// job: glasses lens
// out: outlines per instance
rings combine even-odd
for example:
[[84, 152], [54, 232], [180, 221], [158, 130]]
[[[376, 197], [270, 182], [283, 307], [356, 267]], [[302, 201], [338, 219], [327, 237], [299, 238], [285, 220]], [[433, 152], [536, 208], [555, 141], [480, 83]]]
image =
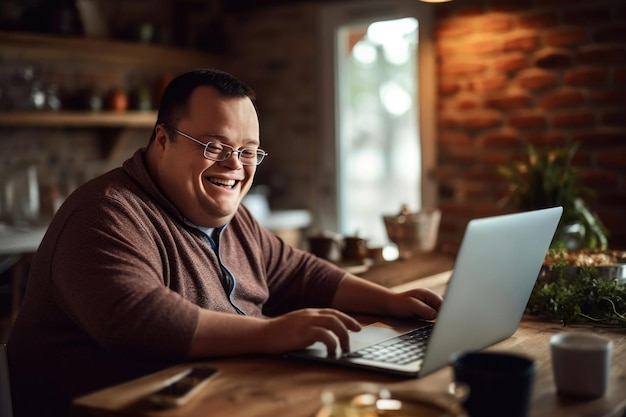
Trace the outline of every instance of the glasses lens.
[[233, 151], [232, 149], [221, 145], [217, 143], [209, 142], [205, 147], [204, 154], [206, 158], [217, 161], [222, 161], [228, 159], [231, 155]]
[[262, 159], [262, 158], [263, 157], [259, 158], [259, 152], [257, 150], [253, 149], [242, 149], [239, 153], [239, 158], [242, 164], [247, 165], [256, 165], [261, 162], [260, 161], [259, 159], [263, 160]]

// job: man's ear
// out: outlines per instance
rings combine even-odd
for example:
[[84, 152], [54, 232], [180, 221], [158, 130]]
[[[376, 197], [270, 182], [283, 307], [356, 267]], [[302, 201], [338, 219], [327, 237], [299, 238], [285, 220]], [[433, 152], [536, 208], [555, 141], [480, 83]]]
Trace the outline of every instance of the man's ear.
[[152, 145], [154, 146], [159, 153], [163, 152], [167, 144], [168, 140], [168, 135], [167, 131], [165, 127], [161, 125], [157, 125], [155, 128], [155, 137]]

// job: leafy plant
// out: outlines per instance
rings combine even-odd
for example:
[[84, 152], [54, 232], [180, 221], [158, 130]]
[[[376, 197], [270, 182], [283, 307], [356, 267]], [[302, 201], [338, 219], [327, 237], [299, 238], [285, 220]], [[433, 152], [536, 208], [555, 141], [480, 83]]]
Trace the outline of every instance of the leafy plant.
[[580, 184], [577, 173], [572, 166], [572, 160], [580, 145], [576, 143], [565, 148], [551, 150], [543, 154], [538, 153], [532, 145], [527, 145], [527, 156], [525, 160], [515, 162], [510, 166], [502, 166], [498, 168], [498, 173], [508, 180], [509, 184], [508, 192], [501, 201], [502, 206], [523, 211], [558, 206], [563, 206], [563, 214], [552, 247], [561, 243], [569, 236], [576, 236], [571, 242], [566, 242], [566, 247], [601, 248], [606, 248], [608, 244], [607, 237], [607, 231], [596, 214], [588, 208], [583, 198], [594, 195], [592, 190]]
[[555, 280], [545, 282], [539, 279], [536, 283], [526, 308], [528, 313], [562, 321], [564, 325], [576, 323], [588, 323], [599, 325], [626, 327], [626, 281], [615, 279], [608, 279], [599, 277], [598, 270], [593, 267], [580, 267], [575, 278], [566, 277], [566, 262], [562, 258], [555, 267], [559, 277]]

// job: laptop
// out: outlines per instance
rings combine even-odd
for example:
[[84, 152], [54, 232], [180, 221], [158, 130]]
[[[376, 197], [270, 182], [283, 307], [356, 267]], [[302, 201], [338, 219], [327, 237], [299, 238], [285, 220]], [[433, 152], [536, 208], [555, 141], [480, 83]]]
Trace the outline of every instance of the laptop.
[[[413, 330], [403, 331], [377, 323], [363, 327], [360, 332], [350, 332], [350, 352], [330, 354], [322, 343], [315, 343], [304, 350], [288, 353], [288, 357], [320, 361], [336, 365], [355, 367], [410, 377], [420, 377], [448, 365], [452, 353], [480, 350], [511, 336], [517, 329], [562, 214], [562, 206], [532, 211], [471, 220], [468, 224], [447, 287], [443, 302], [435, 322], [419, 321]], [[400, 353], [392, 353], [400, 345]]]

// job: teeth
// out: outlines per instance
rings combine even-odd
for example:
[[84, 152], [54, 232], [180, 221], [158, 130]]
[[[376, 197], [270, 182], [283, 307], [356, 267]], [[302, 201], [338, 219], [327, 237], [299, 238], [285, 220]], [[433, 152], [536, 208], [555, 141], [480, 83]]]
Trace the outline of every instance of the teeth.
[[231, 179], [230, 180], [226, 179], [212, 178], [208, 178], [208, 181], [217, 185], [219, 185], [231, 187], [235, 185], [236, 183], [236, 181]]

